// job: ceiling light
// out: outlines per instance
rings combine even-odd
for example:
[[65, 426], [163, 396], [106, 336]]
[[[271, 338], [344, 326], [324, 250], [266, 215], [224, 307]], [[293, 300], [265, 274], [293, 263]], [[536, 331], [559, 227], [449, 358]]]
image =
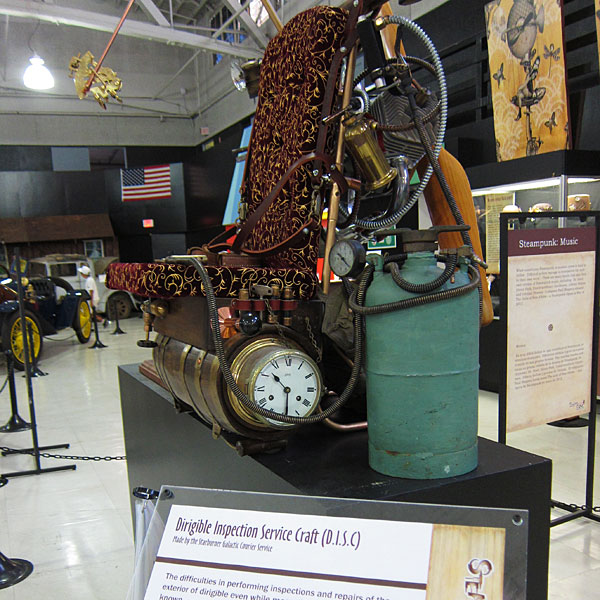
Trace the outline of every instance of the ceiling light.
[[34, 53], [34, 56], [29, 59], [31, 64], [26, 69], [23, 76], [24, 85], [28, 88], [38, 90], [42, 90], [49, 89], [54, 87], [54, 79], [50, 71], [44, 65], [44, 60]]

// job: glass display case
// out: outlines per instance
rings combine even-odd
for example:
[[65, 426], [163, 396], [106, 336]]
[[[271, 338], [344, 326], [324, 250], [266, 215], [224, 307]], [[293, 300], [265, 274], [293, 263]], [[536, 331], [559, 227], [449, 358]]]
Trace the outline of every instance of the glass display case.
[[544, 218], [543, 213], [555, 211], [586, 210], [600, 210], [600, 177], [589, 177], [561, 175], [557, 177], [506, 184], [472, 190], [478, 222], [484, 257], [489, 266], [488, 273], [494, 275], [499, 274], [499, 212], [507, 212], [540, 213], [539, 218], [529, 219], [520, 226], [525, 228], [578, 226], [579, 219], [552, 219]]

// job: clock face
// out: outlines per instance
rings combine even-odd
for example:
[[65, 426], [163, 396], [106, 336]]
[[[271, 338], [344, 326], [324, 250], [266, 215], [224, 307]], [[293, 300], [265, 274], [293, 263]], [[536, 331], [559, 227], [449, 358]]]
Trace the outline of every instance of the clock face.
[[[255, 403], [265, 409], [275, 413], [298, 417], [304, 417], [310, 415], [316, 408], [319, 402], [321, 393], [321, 380], [317, 365], [304, 352], [296, 350], [278, 350], [265, 357], [261, 362], [250, 382], [250, 394]], [[273, 419], [263, 418], [269, 423], [283, 427], [289, 425]]]
[[354, 240], [342, 240], [335, 243], [330, 252], [329, 257], [329, 261], [331, 269], [337, 276], [342, 277], [355, 276], [359, 274], [364, 266], [365, 258], [365, 252], [363, 246], [358, 242]]

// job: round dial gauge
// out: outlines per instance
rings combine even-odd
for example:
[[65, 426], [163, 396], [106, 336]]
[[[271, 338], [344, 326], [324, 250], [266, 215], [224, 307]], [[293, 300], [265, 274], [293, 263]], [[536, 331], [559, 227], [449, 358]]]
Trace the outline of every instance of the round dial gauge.
[[248, 424], [260, 428], [285, 428], [294, 426], [294, 423], [285, 423], [277, 420], [275, 415], [287, 415], [293, 417], [306, 417], [315, 411], [319, 403], [323, 388], [320, 371], [313, 359], [297, 346], [289, 347], [276, 338], [268, 337], [251, 341], [234, 358], [231, 365], [231, 371], [240, 387], [255, 404], [274, 415], [273, 419], [256, 413], [241, 403], [230, 389], [228, 395], [232, 408], [238, 417]]
[[341, 240], [335, 243], [331, 249], [329, 256], [329, 263], [332, 270], [338, 277], [355, 277], [363, 270], [366, 260], [366, 253], [364, 248], [359, 241], [351, 240]]
[[[274, 413], [298, 417], [305, 417], [311, 414], [317, 407], [320, 399], [322, 387], [320, 373], [317, 366], [311, 358], [303, 352], [298, 350], [287, 349], [275, 351], [264, 357], [256, 367], [249, 382], [249, 396], [258, 406]], [[290, 425], [276, 420], [256, 415], [260, 419], [279, 427], [284, 427]]]

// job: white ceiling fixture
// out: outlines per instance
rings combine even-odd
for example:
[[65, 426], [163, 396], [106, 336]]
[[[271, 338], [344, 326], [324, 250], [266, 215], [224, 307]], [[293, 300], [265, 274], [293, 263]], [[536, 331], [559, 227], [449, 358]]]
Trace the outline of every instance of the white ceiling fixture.
[[28, 40], [28, 46], [33, 55], [29, 60], [30, 64], [25, 70], [23, 76], [23, 83], [27, 88], [35, 90], [47, 90], [54, 87], [54, 78], [48, 68], [44, 66], [44, 61], [37, 53], [31, 45], [34, 36], [39, 28], [40, 23], [39, 20]]
[[44, 66], [44, 60], [36, 54], [29, 59], [30, 64], [26, 69], [23, 76], [23, 83], [28, 88], [36, 90], [46, 90], [54, 87], [54, 78], [48, 68]]

